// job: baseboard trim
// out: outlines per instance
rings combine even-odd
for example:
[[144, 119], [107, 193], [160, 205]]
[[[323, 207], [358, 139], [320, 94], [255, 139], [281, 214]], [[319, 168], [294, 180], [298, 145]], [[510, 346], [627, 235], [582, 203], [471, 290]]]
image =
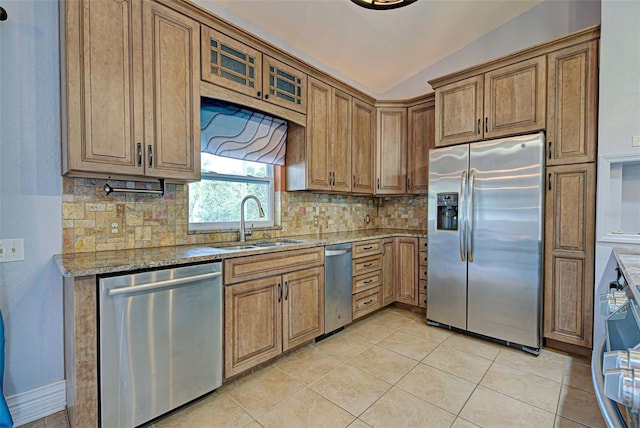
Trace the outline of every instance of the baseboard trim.
[[11, 396], [7, 397], [7, 403], [15, 426], [19, 426], [34, 421], [65, 409], [66, 403], [66, 394], [65, 381], [61, 380], [44, 386]]

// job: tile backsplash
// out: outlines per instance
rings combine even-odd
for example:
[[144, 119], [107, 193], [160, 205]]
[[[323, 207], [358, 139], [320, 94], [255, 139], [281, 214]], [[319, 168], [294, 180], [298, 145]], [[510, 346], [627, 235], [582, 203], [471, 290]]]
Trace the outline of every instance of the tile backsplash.
[[[164, 196], [127, 193], [113, 193], [107, 196], [103, 189], [106, 180], [63, 177], [63, 253], [72, 253], [204, 243], [237, 240], [237, 230], [222, 230], [209, 233], [188, 233], [188, 185], [167, 183]], [[360, 196], [319, 194], [306, 192], [283, 192], [276, 192], [276, 227], [263, 230], [257, 229], [252, 237], [257, 239], [323, 232], [333, 232], [379, 228], [426, 229], [427, 196], [414, 196], [387, 198]], [[113, 187], [142, 188], [156, 188], [157, 184], [138, 182], [112, 181], [108, 183]], [[122, 230], [117, 234], [112, 233], [114, 221]], [[318, 225], [313, 224], [317, 215]]]

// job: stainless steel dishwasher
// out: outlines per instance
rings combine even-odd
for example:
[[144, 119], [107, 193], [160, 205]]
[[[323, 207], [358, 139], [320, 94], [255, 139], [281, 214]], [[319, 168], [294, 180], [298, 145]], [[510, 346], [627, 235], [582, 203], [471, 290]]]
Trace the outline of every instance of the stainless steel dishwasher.
[[130, 275], [99, 278], [99, 363], [100, 419], [102, 427], [132, 427], [140, 425], [215, 389], [222, 384], [223, 350], [222, 337], [223, 323], [221, 264], [219, 262], [137, 273]]
[[352, 321], [352, 243], [325, 246], [325, 335], [330, 333], [344, 326]]

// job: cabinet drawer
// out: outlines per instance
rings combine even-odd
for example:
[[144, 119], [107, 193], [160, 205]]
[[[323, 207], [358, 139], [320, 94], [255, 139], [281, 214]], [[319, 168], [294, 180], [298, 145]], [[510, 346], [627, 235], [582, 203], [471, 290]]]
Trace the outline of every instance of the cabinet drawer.
[[427, 268], [428, 267], [420, 265], [418, 269], [419, 269], [419, 274], [418, 276], [419, 280], [427, 280]]
[[422, 278], [419, 282], [419, 293], [423, 294], [427, 292], [427, 280], [423, 279]]
[[419, 296], [419, 302], [418, 300], [419, 307], [421, 307], [426, 308], [427, 304], [427, 295], [425, 294], [420, 293]]
[[381, 307], [382, 305], [382, 287], [376, 287], [353, 295], [353, 319], [356, 319]]
[[362, 258], [354, 259], [352, 262], [352, 274], [354, 277], [359, 275], [376, 271], [382, 269], [382, 256], [379, 254], [374, 256]]
[[382, 285], [382, 271], [378, 270], [373, 273], [369, 274], [361, 275], [353, 278], [353, 285], [352, 290], [353, 294], [375, 287]]
[[368, 256], [382, 253], [382, 243], [380, 239], [376, 240], [357, 242], [353, 243], [352, 250], [352, 256], [355, 260], [355, 258], [364, 257]]
[[306, 249], [277, 252], [273, 253], [227, 259], [224, 263], [224, 284], [232, 284], [245, 281], [299, 270], [324, 264], [324, 247]]
[[422, 251], [426, 251], [428, 247], [428, 245], [427, 238], [419, 238], [419, 250]]
[[419, 265], [424, 266], [428, 265], [427, 264], [427, 258], [428, 254], [427, 251], [420, 251], [419, 254]]

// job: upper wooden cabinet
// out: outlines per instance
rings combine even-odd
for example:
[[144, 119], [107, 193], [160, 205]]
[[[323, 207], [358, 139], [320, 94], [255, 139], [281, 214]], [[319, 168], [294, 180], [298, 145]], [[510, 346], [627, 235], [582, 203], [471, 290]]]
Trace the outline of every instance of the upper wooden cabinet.
[[407, 194], [428, 194], [428, 169], [429, 149], [435, 148], [435, 102], [432, 98], [430, 101], [413, 106], [408, 108], [407, 174]]
[[352, 136], [351, 140], [352, 146], [351, 154], [352, 192], [360, 194], [374, 194], [375, 145], [376, 135], [376, 110], [373, 106], [353, 97], [352, 112]]
[[317, 79], [309, 78], [308, 84], [307, 121], [306, 129], [295, 125], [289, 128], [286, 159], [286, 190], [311, 190], [333, 192], [373, 193], [373, 166], [375, 126], [374, 108], [331, 86]]
[[283, 107], [304, 113], [306, 109], [307, 78], [306, 74], [283, 62], [207, 26], [203, 25], [201, 29], [202, 57], [202, 79], [207, 81]]
[[492, 70], [478, 76], [471, 77], [436, 88], [436, 146], [444, 146], [484, 139], [524, 133], [545, 128], [546, 70], [546, 58], [541, 56]]
[[140, 176], [186, 180], [200, 179], [199, 60], [198, 23], [162, 5], [150, 1], [134, 0], [123, 2], [108, 0], [63, 1], [61, 34], [64, 59], [62, 63], [63, 89], [62, 93], [63, 129], [62, 150], [63, 174], [71, 176]]
[[563, 49], [549, 54], [547, 58], [548, 75], [547, 88], [547, 165], [555, 165], [596, 161], [598, 76], [598, 41], [594, 40], [589, 42]]
[[377, 136], [376, 163], [376, 186], [375, 191], [376, 195], [395, 194], [405, 194], [407, 187], [406, 169], [407, 159], [407, 109], [403, 107], [382, 107], [377, 110], [378, 131]]

